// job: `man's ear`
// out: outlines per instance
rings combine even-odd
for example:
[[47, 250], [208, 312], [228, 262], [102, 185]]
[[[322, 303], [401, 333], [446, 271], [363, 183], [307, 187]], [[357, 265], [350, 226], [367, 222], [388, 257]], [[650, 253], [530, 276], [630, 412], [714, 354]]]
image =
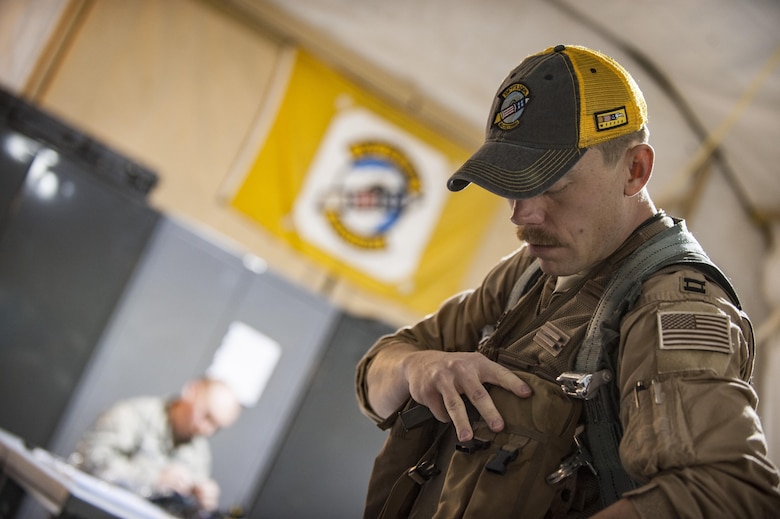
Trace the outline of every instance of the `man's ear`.
[[629, 197], [637, 194], [646, 186], [650, 179], [652, 173], [654, 161], [654, 149], [648, 144], [640, 143], [627, 151], [626, 157], [629, 175], [624, 190], [624, 194]]

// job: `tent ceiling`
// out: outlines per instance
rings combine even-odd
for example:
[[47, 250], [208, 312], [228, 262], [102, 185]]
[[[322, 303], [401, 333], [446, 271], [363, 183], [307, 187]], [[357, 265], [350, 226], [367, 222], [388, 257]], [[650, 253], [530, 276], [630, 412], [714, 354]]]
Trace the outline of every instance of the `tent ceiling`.
[[719, 147], [719, 172], [727, 178], [726, 184], [738, 193], [742, 206], [767, 218], [778, 218], [780, 146], [776, 143], [780, 132], [780, 3], [775, 0], [644, 0], [633, 2], [590, 0], [586, 7], [578, 0], [425, 0], [395, 0], [391, 2], [371, 0], [248, 0], [260, 13], [265, 5], [279, 10], [409, 84], [413, 88], [481, 130], [492, 98], [501, 80], [525, 55], [558, 43], [577, 43], [596, 48], [614, 56], [635, 75], [649, 103], [652, 141], [658, 152], [653, 188], [656, 200], [665, 203], [686, 190], [684, 179], [696, 168], [694, 163], [704, 140], [709, 136]]
[[222, 0], [243, 15], [283, 38], [314, 52], [416, 110], [452, 136], [475, 148], [480, 144], [492, 99], [506, 74], [527, 55], [559, 43], [580, 44], [604, 51], [630, 69], [648, 100], [651, 141], [656, 150], [656, 163], [649, 189], [658, 207], [683, 218], [713, 259], [729, 274], [754, 322], [760, 326], [775, 305], [780, 323], [780, 288], [767, 285], [776, 255], [771, 248], [780, 244], [780, 66], [780, 2], [776, 0], [640, 0], [628, 3], [609, 0], [392, 0]]

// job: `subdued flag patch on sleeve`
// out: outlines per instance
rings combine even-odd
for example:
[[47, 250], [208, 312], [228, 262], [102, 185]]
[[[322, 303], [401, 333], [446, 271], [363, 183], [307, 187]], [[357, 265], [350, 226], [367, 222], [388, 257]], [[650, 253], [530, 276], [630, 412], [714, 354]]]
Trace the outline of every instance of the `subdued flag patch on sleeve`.
[[732, 353], [730, 329], [730, 318], [725, 315], [688, 312], [659, 312], [658, 316], [660, 340], [660, 350], [699, 350], [726, 353]]

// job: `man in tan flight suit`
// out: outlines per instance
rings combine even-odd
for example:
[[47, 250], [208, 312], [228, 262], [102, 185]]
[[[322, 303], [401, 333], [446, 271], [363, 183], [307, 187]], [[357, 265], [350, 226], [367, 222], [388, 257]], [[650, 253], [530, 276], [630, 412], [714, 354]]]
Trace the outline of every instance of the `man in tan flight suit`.
[[[397, 426], [396, 416], [410, 400], [426, 406], [439, 422], [450, 423], [460, 450], [470, 452], [478, 436], [495, 438], [508, 424], [489, 388], [503, 388], [521, 405], [545, 406], [543, 393], [517, 374], [527, 373], [549, 381], [572, 369], [595, 306], [611, 276], [638, 247], [660, 233], [681, 224], [656, 208], [646, 189], [653, 168], [654, 150], [648, 143], [646, 104], [637, 84], [621, 66], [603, 54], [583, 47], [559, 45], [526, 58], [501, 84], [489, 116], [485, 143], [448, 181], [449, 190], [458, 191], [472, 183], [508, 200], [521, 248], [497, 264], [479, 287], [446, 300], [435, 314], [378, 341], [357, 365], [357, 392], [362, 411], [379, 424]], [[612, 358], [620, 428], [619, 461], [635, 486], [609, 503], [601, 502], [590, 463], [582, 464], [571, 481], [570, 492], [558, 492], [538, 517], [777, 517], [780, 512], [777, 469], [766, 456], [766, 443], [756, 411], [757, 399], [751, 383], [755, 351], [751, 324], [725, 286], [691, 264], [664, 267], [644, 280], [637, 298], [620, 320]], [[480, 516], [448, 511], [463, 492], [443, 482], [452, 468], [438, 453], [437, 469], [405, 514], [412, 517]], [[378, 458], [369, 492], [366, 515], [376, 517], [393, 482], [376, 480], [385, 458]], [[516, 282], [536, 258], [542, 271], [509, 312], [504, 311]], [[478, 347], [486, 327], [495, 327], [502, 339]], [[506, 499], [506, 490], [493, 496], [494, 501]], [[484, 430], [476, 435], [478, 421]]]

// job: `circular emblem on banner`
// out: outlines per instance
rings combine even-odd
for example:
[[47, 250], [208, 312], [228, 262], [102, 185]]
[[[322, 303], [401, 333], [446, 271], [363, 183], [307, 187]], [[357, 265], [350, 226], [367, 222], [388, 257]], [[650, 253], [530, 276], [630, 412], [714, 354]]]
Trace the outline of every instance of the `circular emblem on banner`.
[[395, 125], [377, 114], [362, 108], [350, 108], [338, 112], [329, 124], [294, 202], [290, 223], [302, 242], [316, 254], [323, 253], [335, 272], [350, 275], [356, 270], [382, 283], [405, 284], [413, 277], [434, 233], [446, 201], [446, 190], [428, 189], [432, 185], [444, 184], [452, 166], [441, 151], [415, 136], [404, 127]]
[[321, 200], [322, 212], [334, 231], [345, 241], [356, 248], [380, 250], [387, 247], [386, 235], [397, 223], [409, 205], [421, 196], [421, 181], [413, 165], [401, 150], [385, 142], [377, 141], [364, 141], [351, 144], [349, 148], [350, 158], [349, 165]]
[[500, 94], [500, 103], [493, 122], [494, 125], [498, 125], [502, 130], [510, 130], [514, 128], [519, 124], [519, 120], [527, 104], [530, 100], [529, 93], [529, 89], [524, 85], [520, 83], [514, 83], [503, 90]]

